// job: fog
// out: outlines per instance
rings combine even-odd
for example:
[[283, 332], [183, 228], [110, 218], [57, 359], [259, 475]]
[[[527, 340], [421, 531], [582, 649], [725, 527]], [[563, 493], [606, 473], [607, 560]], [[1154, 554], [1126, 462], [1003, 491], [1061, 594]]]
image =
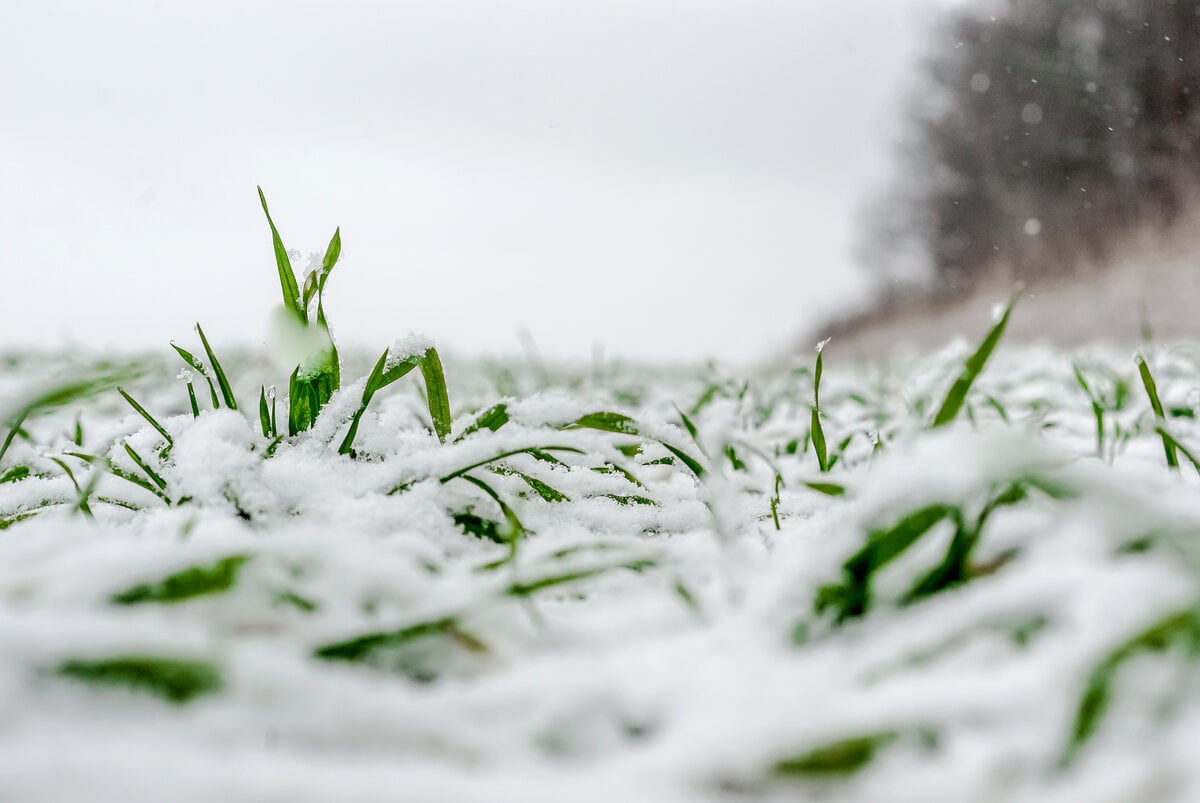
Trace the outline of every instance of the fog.
[[7, 281], [0, 297], [0, 345], [82, 344], [96, 348], [162, 349], [199, 319], [216, 342], [259, 344], [279, 292], [267, 228], [254, 188], [261, 183], [287, 246], [305, 255], [322, 250], [337, 224], [346, 244], [326, 302], [339, 343], [377, 349], [412, 330], [461, 355], [515, 352], [525, 330], [545, 355], [589, 359], [594, 351], [637, 358], [754, 360], [789, 348], [799, 333], [863, 298], [868, 279], [851, 263], [853, 228], [859, 206], [884, 179], [928, 9], [921, 2], [526, 0], [522, 2], [241, 3], [174, 4], [136, 0], [119, 4], [9, 0], [5, 13], [10, 39], [0, 58], [6, 84], [0, 123], [0, 253]]

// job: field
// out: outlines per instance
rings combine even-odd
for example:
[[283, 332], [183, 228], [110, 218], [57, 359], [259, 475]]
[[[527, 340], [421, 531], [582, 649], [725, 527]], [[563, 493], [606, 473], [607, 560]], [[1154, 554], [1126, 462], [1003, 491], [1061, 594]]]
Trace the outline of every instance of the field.
[[1200, 726], [1200, 501], [1194, 452], [1200, 452], [1200, 346], [1146, 341], [1139, 352], [1005, 346], [1010, 303], [978, 335], [913, 363], [839, 364], [815, 351], [790, 363], [737, 376], [717, 366], [553, 365], [442, 361], [430, 340], [408, 336], [380, 355], [339, 355], [329, 339], [322, 294], [341, 247], [336, 234], [321, 269], [299, 282], [275, 232], [285, 346], [297, 348], [290, 377], [255, 354], [217, 354], [200, 330], [160, 356], [127, 361], [84, 353], [8, 354], [0, 368], [0, 754], [0, 800], [540, 801], [879, 800], [1139, 801], [1200, 799], [1194, 736]]

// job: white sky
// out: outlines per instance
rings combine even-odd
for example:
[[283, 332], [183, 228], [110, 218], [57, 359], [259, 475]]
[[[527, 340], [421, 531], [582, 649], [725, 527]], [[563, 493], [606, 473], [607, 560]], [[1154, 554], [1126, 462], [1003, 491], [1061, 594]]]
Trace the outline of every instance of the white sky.
[[885, 178], [901, 93], [909, 84], [926, 3], [919, 0], [427, 0], [423, 2], [198, 2], [5, 0], [0, 123], [0, 347], [79, 342], [101, 348], [164, 348], [171, 338], [187, 339], [196, 319], [217, 342], [260, 343], [279, 293], [269, 236], [253, 187], [262, 183], [286, 245], [305, 254], [323, 249], [336, 224], [346, 244], [326, 302], [340, 344], [378, 349], [415, 329], [457, 354], [515, 353], [523, 327], [549, 356], [588, 359], [597, 343], [611, 356], [751, 360], [788, 347], [799, 333], [862, 294], [866, 280], [850, 263], [851, 228], [858, 205]]

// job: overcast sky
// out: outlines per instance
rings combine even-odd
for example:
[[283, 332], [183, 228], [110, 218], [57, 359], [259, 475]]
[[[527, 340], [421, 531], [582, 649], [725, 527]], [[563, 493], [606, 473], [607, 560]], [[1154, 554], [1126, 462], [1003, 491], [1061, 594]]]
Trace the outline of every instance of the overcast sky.
[[306, 254], [323, 249], [336, 224], [343, 228], [343, 261], [331, 281], [326, 304], [340, 343], [378, 349], [413, 329], [459, 355], [515, 353], [524, 328], [547, 355], [589, 360], [594, 346], [628, 357], [752, 360], [788, 346], [802, 330], [862, 296], [866, 283], [849, 256], [854, 212], [886, 175], [902, 90], [909, 86], [927, 10], [922, 0], [461, 0], [332, 2], [5, 0], [0, 121], [0, 347], [78, 342], [97, 347], [164, 348], [199, 319], [215, 341], [257, 344], [265, 338], [267, 314], [280, 298], [268, 233], [254, 188], [262, 183], [286, 245]]

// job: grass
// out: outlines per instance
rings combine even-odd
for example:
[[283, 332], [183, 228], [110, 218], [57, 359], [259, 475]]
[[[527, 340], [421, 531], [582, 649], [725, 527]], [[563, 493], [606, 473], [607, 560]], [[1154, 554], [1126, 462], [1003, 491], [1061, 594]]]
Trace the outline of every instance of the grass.
[[[1048, 643], [1071, 651], [1072, 598], [1139, 613], [1111, 623], [1054, 676], [1067, 678], [1018, 714], [1044, 728], [1021, 759], [1063, 782], [1122, 735], [1112, 712], [1138, 709], [1124, 681], [1152, 661], [1186, 674], [1200, 667], [1196, 608], [1114, 585], [1149, 566], [1189, 587], [1200, 575], [1189, 496], [1167, 513], [1157, 494], [1194, 494], [1195, 476], [1177, 476], [1181, 458], [1196, 467], [1197, 414], [1179, 400], [1200, 383], [1200, 356], [1149, 344], [1134, 364], [1084, 353], [1006, 360], [1000, 348], [1017, 299], [1013, 297], [967, 357], [946, 352], [922, 365], [863, 371], [820, 346], [814, 361], [733, 378], [712, 367], [675, 376], [605, 368], [603, 382], [548, 366], [445, 366], [434, 344], [404, 339], [376, 356], [357, 384], [346, 383], [322, 297], [343, 248], [336, 229], [316, 270], [298, 278], [261, 190], [286, 320], [315, 350], [279, 376], [244, 376], [251, 361], [220, 358], [200, 325], [192, 349], [170, 344], [184, 365], [186, 396], [153, 378], [153, 366], [101, 367], [35, 382], [3, 408], [4, 440], [0, 450], [0, 548], [73, 517], [98, 539], [136, 532], [111, 559], [123, 581], [81, 571], [45, 599], [71, 601], [121, 635], [109, 651], [74, 636], [42, 653], [70, 658], [36, 665], [57, 682], [85, 683], [103, 698], [114, 687], [178, 705], [206, 696], [214, 705], [251, 706], [273, 694], [226, 685], [226, 667], [239, 679], [329, 677], [378, 689], [440, 683], [431, 712], [483, 677], [533, 690], [509, 711], [473, 721], [491, 739], [525, 739], [525, 731], [485, 730], [517, 710], [537, 727], [588, 727], [587, 700], [605, 709], [661, 697], [665, 733], [687, 706], [721, 705], [728, 689], [713, 689], [700, 659], [748, 685], [745, 710], [725, 711], [731, 732], [707, 735], [760, 750], [750, 786], [843, 784], [851, 800], [856, 776], [953, 758], [941, 745], [971, 738], [1008, 716], [1008, 702], [990, 699], [989, 670], [1034, 659]], [[975, 677], [979, 718], [959, 717], [942, 701], [897, 703], [876, 691], [921, 671], [952, 688]], [[16, 552], [0, 569], [0, 600], [38, 607], [37, 583], [55, 583], [54, 573]], [[1088, 535], [1080, 567], [1045, 562], [1081, 531]], [[164, 622], [189, 634], [207, 658], [176, 658]], [[836, 702], [862, 698], [881, 710], [826, 721], [813, 711], [850, 711]], [[1071, 712], [1065, 732], [1039, 720], [1053, 706]], [[138, 554], [166, 545], [174, 554], [139, 569]], [[1184, 713], [1195, 702], [1181, 693], [1153, 709]], [[830, 654], [841, 656], [838, 673], [804, 674]], [[696, 755], [697, 777], [724, 760], [719, 752]], [[649, 731], [639, 725], [613, 738], [629, 749]], [[643, 693], [624, 694], [632, 670], [648, 673]], [[383, 729], [416, 726], [375, 720], [372, 711], [353, 713]], [[695, 654], [671, 650], [720, 634]], [[1095, 474], [1134, 484], [1125, 496]], [[90, 539], [64, 526], [73, 547]], [[408, 730], [395, 743], [422, 743]], [[679, 756], [705, 746], [679, 744]]]

